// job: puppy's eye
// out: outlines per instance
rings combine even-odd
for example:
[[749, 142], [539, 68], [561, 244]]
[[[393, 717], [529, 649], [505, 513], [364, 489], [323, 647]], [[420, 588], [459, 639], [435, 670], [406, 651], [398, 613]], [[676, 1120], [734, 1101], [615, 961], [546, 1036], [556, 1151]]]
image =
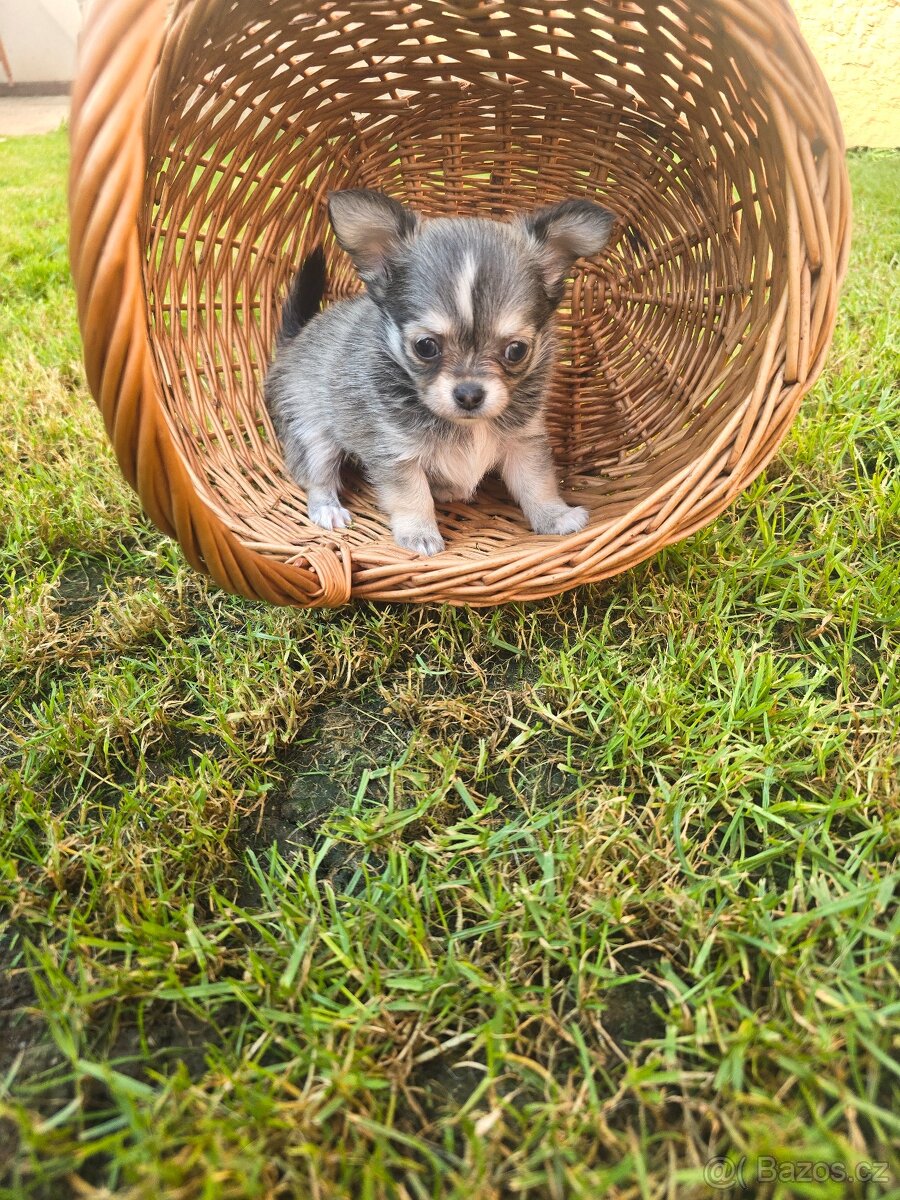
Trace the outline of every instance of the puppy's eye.
[[436, 339], [428, 336], [423, 336], [415, 339], [414, 344], [414, 349], [417, 356], [424, 360], [432, 360], [438, 357], [441, 352], [440, 346]]
[[516, 364], [522, 362], [528, 353], [528, 344], [522, 341], [514, 340], [507, 345], [504, 352], [504, 357], [509, 363]]

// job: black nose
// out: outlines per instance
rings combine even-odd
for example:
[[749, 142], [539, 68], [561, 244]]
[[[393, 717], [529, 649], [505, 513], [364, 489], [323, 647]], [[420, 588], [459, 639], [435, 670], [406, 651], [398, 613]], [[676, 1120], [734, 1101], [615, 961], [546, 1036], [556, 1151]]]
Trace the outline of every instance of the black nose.
[[453, 390], [453, 398], [457, 405], [464, 410], [471, 411], [481, 406], [485, 397], [485, 391], [483, 386], [476, 382], [466, 381], [456, 385]]

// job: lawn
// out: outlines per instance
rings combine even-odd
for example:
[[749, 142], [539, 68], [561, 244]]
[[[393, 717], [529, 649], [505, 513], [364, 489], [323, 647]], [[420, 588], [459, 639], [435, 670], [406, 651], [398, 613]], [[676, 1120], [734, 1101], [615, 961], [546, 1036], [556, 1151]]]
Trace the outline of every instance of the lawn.
[[[64, 135], [0, 143], [0, 755], [0, 1196], [7, 1198], [434, 1198], [707, 1197], [739, 1167], [749, 1196], [899, 1196], [897, 872], [900, 725], [900, 405], [896, 274], [900, 255], [900, 155], [852, 155], [856, 229], [853, 259], [829, 366], [771, 468], [712, 526], [616, 580], [541, 603], [478, 612], [366, 605], [329, 612], [282, 611], [227, 596], [184, 564], [177, 548], [151, 528], [117, 470], [83, 380], [66, 252]], [[704, 1164], [721, 1155], [729, 1162], [704, 1181]]]

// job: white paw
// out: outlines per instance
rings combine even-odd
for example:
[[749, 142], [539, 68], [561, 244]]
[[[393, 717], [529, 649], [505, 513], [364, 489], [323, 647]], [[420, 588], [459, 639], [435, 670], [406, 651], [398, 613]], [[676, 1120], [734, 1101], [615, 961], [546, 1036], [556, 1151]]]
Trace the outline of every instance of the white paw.
[[535, 515], [532, 521], [532, 529], [539, 534], [565, 535], [578, 532], [584, 528], [589, 518], [588, 510], [581, 506], [569, 506], [561, 503], [557, 505], [549, 506]]
[[437, 485], [433, 485], [431, 489], [434, 500], [439, 503], [464, 502], [471, 501], [475, 493], [475, 488], [467, 489], [463, 487], [457, 487]]
[[433, 530], [419, 528], [401, 531], [395, 531], [395, 539], [398, 545], [419, 555], [430, 556], [440, 553], [445, 549], [445, 542], [435, 527]]
[[334, 530], [348, 528], [352, 523], [352, 516], [348, 510], [335, 502], [310, 501], [308, 508], [309, 519], [316, 524], [328, 530]]

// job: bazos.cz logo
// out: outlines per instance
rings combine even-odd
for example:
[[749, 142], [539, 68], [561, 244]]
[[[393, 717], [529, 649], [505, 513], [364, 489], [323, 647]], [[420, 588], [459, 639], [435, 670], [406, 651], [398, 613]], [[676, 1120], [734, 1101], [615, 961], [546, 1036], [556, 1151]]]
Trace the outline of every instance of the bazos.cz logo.
[[850, 1166], [845, 1164], [818, 1160], [802, 1160], [780, 1161], [771, 1156], [760, 1156], [751, 1160], [744, 1156], [734, 1158], [721, 1156], [708, 1160], [703, 1171], [704, 1182], [713, 1189], [726, 1190], [733, 1188], [745, 1189], [759, 1183], [844, 1183], [889, 1182], [887, 1162], [862, 1161]]

